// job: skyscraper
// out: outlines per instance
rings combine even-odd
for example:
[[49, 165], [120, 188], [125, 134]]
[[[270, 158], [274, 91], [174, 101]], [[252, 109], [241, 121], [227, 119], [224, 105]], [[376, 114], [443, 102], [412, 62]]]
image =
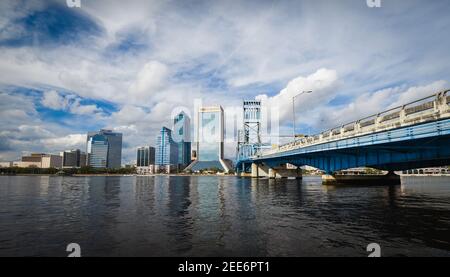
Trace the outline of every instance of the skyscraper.
[[178, 164], [184, 167], [190, 163], [191, 159], [191, 147], [190, 124], [190, 117], [183, 111], [174, 117], [173, 124], [173, 139], [178, 145]]
[[154, 165], [155, 163], [155, 148], [153, 147], [148, 146], [144, 147], [139, 147], [137, 150], [137, 167], [147, 167], [150, 165]]
[[160, 134], [157, 139], [156, 149], [155, 156], [155, 164], [159, 166], [169, 166], [178, 164], [178, 144], [173, 140], [172, 135], [172, 131], [166, 127], [162, 127]]
[[74, 150], [69, 150], [59, 153], [62, 158], [62, 166], [68, 168], [81, 167], [86, 166], [86, 153], [82, 152], [78, 149]]
[[105, 167], [110, 168], [121, 168], [122, 146], [122, 133], [117, 133], [110, 130], [101, 129], [103, 130], [92, 132], [88, 132], [87, 141], [89, 142], [90, 138], [96, 135], [101, 135], [105, 137], [108, 146], [107, 161]]
[[211, 107], [203, 107], [199, 109], [197, 121], [196, 125], [197, 139], [196, 143], [197, 147], [197, 160], [187, 167], [186, 170], [198, 171], [204, 169], [209, 169], [216, 168], [225, 172], [228, 172], [230, 168], [224, 160], [224, 114], [222, 106], [213, 106]]
[[108, 167], [108, 157], [109, 147], [108, 140], [106, 136], [99, 134], [95, 134], [97, 135], [90, 136], [88, 142], [87, 146], [88, 160], [88, 165], [95, 168], [104, 168]]

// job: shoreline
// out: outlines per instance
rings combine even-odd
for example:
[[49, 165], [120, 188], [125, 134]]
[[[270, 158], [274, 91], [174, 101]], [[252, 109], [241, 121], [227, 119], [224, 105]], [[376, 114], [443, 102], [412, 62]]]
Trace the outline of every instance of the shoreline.
[[[0, 176], [42, 176], [65, 177], [154, 177], [158, 176], [181, 177], [194, 177], [198, 176], [221, 177], [232, 177], [249, 178], [253, 178], [249, 176], [228, 175], [202, 174], [150, 174], [146, 175], [134, 174], [76, 174], [68, 175], [46, 174], [0, 174]], [[421, 175], [417, 174], [416, 175], [412, 174], [399, 174], [400, 177], [450, 177], [450, 174], [425, 174]], [[323, 175], [304, 175], [301, 177], [320, 177]], [[374, 176], [372, 175], [344, 175], [347, 176]]]

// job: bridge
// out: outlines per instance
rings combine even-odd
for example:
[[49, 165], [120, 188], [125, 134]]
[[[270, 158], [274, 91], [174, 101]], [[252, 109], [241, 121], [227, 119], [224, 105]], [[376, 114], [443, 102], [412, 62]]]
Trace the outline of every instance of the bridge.
[[335, 180], [334, 175], [341, 170], [360, 167], [368, 167], [388, 171], [388, 176], [393, 176], [393, 171], [436, 166], [446, 166], [450, 164], [450, 90], [445, 90], [428, 97], [340, 126], [313, 136], [308, 136], [249, 157], [245, 157], [237, 161], [236, 168], [238, 174], [249, 173], [253, 177], [267, 177], [271, 178], [288, 177], [302, 177], [300, 172], [287, 168], [286, 164], [290, 164], [298, 167], [308, 165], [322, 170], [326, 173], [325, 180]]

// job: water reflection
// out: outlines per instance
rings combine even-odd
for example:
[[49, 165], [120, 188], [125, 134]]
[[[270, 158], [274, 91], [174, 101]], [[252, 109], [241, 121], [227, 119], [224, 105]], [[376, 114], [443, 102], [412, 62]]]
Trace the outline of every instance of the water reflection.
[[305, 178], [301, 180], [272, 180], [225, 177], [170, 177], [166, 176], [118, 177], [76, 177], [6, 176], [0, 178], [0, 256], [66, 256], [65, 247], [70, 242], [80, 243], [84, 256], [366, 256], [365, 246], [374, 241], [381, 245], [383, 256], [450, 256], [450, 184], [448, 178], [403, 178], [401, 186], [322, 186], [319, 178]]

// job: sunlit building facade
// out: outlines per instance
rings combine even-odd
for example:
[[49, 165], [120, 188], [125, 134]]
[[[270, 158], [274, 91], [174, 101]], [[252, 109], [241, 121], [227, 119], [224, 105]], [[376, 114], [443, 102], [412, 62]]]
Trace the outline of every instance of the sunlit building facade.
[[155, 160], [155, 164], [159, 166], [169, 166], [178, 164], [178, 144], [173, 140], [172, 135], [172, 131], [166, 127], [162, 127], [156, 143]]
[[197, 171], [212, 169], [217, 169], [221, 171], [228, 172], [230, 168], [224, 160], [224, 112], [222, 106], [213, 106], [211, 107], [203, 107], [199, 109], [196, 126], [197, 139], [196, 143], [197, 153], [197, 160], [187, 167], [186, 170]]
[[109, 147], [108, 140], [106, 136], [99, 134], [97, 134], [90, 137], [88, 141], [87, 147], [88, 159], [88, 165], [94, 168], [108, 168], [108, 157]]

